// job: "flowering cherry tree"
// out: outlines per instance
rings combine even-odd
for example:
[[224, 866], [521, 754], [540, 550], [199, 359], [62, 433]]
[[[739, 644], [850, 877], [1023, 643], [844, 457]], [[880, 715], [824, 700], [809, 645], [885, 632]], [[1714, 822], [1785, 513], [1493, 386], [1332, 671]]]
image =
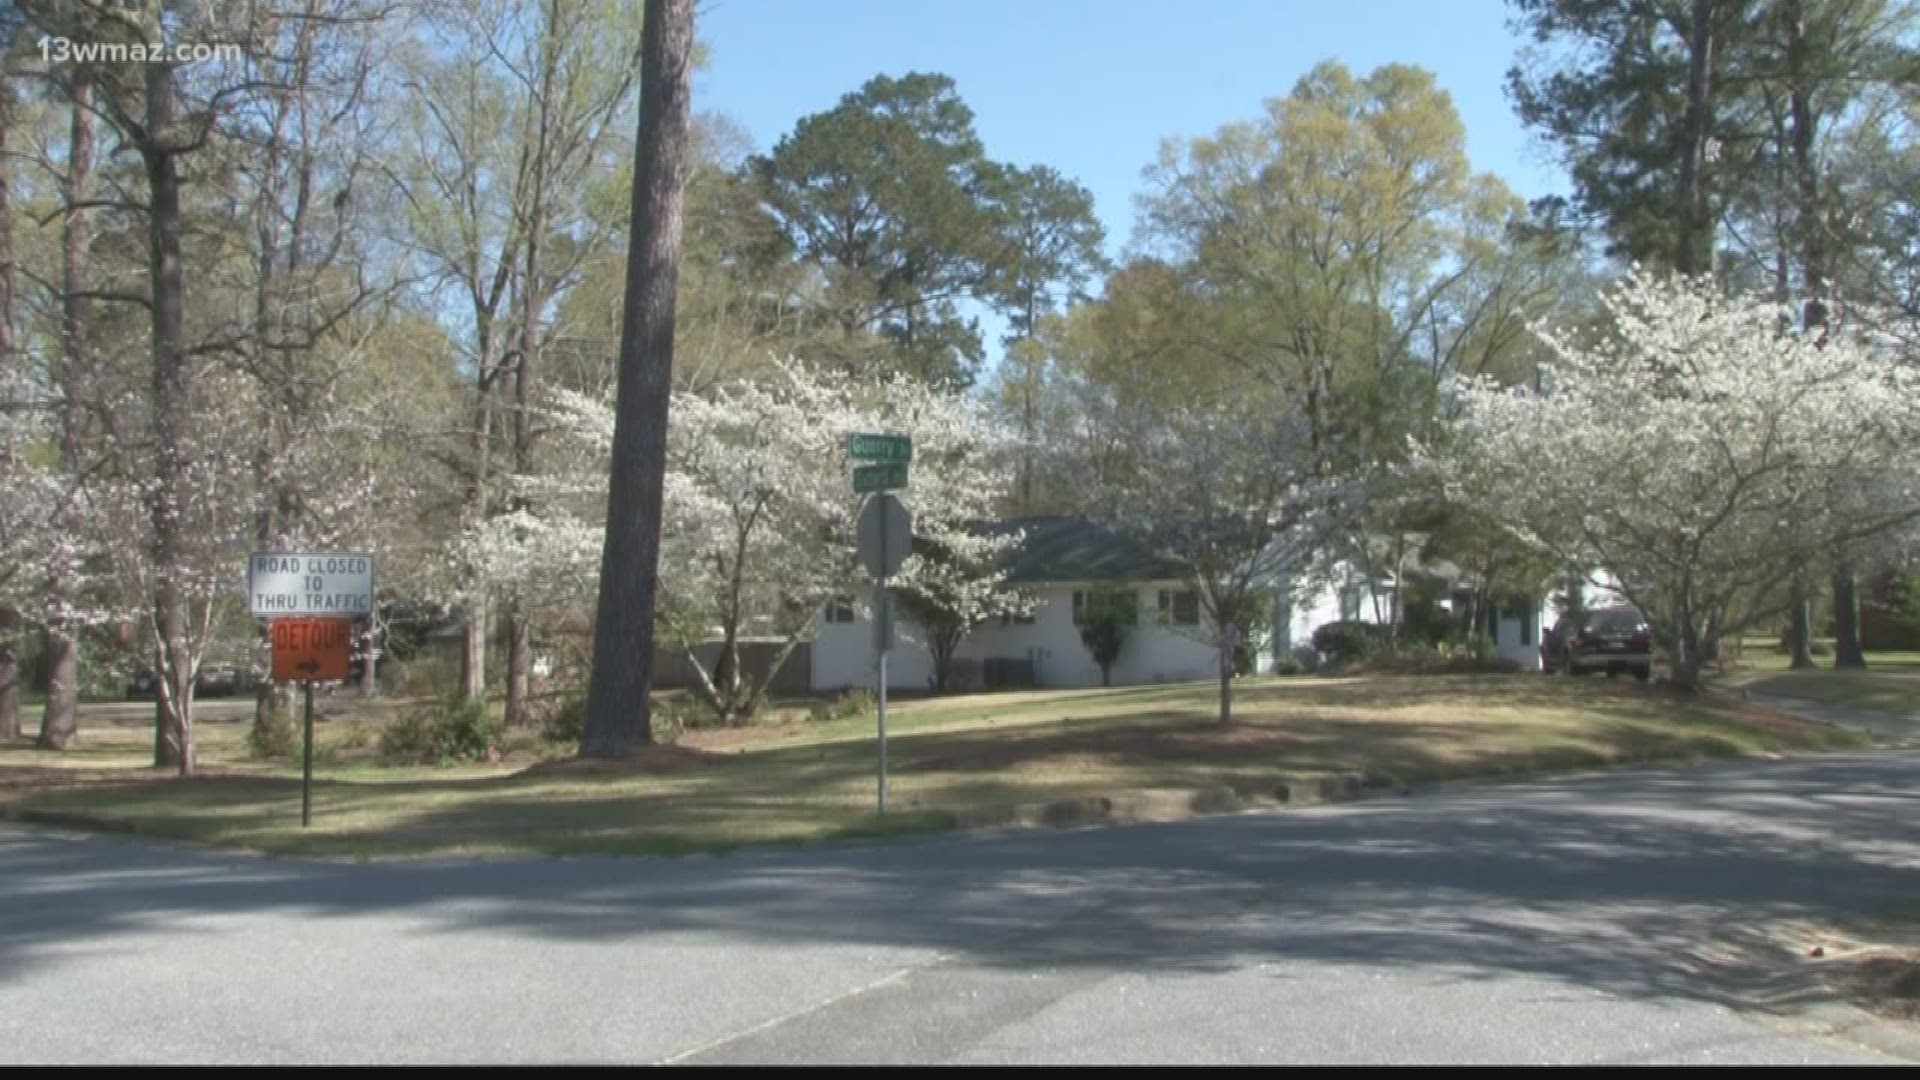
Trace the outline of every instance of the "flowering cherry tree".
[[[857, 596], [864, 577], [853, 558], [853, 533], [860, 500], [850, 489], [846, 436], [859, 431], [901, 431], [915, 441], [911, 488], [903, 494], [915, 517], [915, 534], [933, 550], [964, 553], [960, 562], [915, 554], [891, 583], [957, 607], [969, 625], [1018, 606], [1019, 595], [996, 581], [1000, 554], [1020, 539], [1017, 535], [984, 536], [974, 525], [990, 517], [1011, 480], [1011, 439], [973, 401], [902, 377], [867, 384], [785, 360], [758, 380], [738, 380], [673, 395], [662, 527], [659, 621], [662, 637], [693, 661], [700, 696], [726, 722], [752, 715], [777, 671], [810, 630], [819, 607], [836, 597]], [[604, 400], [561, 391], [550, 406], [556, 466], [521, 485], [523, 509], [470, 530], [462, 539], [463, 552], [492, 579], [552, 605], [583, 601], [594, 594], [612, 427], [611, 405]], [[779, 652], [757, 679], [747, 680], [739, 662], [739, 639], [762, 621], [782, 640]], [[715, 663], [703, 664], [697, 646], [716, 640], [721, 644]]]
[[1795, 332], [1793, 311], [1761, 299], [1724, 297], [1710, 283], [1657, 278], [1636, 269], [1606, 296], [1607, 328], [1595, 342], [1544, 329], [1538, 333], [1550, 352], [1539, 390], [1474, 381], [1457, 385], [1460, 412], [1444, 444], [1420, 452], [1457, 498], [1510, 524], [1518, 536], [1569, 564], [1602, 567], [1653, 623], [1678, 685], [1698, 687], [1702, 664], [1722, 640], [1780, 612], [1782, 584], [1826, 548], [1886, 534], [1920, 521], [1920, 372], [1881, 343], [1840, 328], [1819, 337]]
[[1132, 467], [1109, 481], [1096, 509], [1114, 525], [1178, 568], [1194, 595], [1202, 618], [1191, 633], [1219, 652], [1219, 724], [1232, 724], [1232, 681], [1236, 650], [1259, 647], [1262, 635], [1271, 634], [1275, 602], [1285, 590], [1298, 591], [1320, 568], [1368, 500], [1375, 486], [1372, 471], [1336, 466], [1314, 439], [1309, 417], [1300, 408], [1250, 397], [1199, 407], [1187, 402], [1172, 407], [1146, 402], [1134, 407], [1132, 429], [1138, 433]]

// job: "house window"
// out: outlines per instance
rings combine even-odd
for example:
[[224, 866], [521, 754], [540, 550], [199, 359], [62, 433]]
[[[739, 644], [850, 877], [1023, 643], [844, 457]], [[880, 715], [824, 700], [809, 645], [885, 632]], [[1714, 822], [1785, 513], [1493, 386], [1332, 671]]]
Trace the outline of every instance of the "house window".
[[854, 608], [851, 598], [837, 597], [827, 603], [825, 614], [825, 621], [830, 624], [850, 624], [854, 622]]
[[1073, 590], [1072, 595], [1072, 621], [1075, 626], [1085, 625], [1085, 613], [1087, 594], [1084, 590]]
[[1518, 612], [1520, 620], [1520, 644], [1524, 646], [1530, 646], [1536, 643], [1535, 613], [1527, 605], [1518, 605]]
[[1171, 590], [1163, 589], [1158, 591], [1158, 622], [1163, 625], [1195, 626], [1199, 621], [1197, 594], [1191, 590]]
[[[1002, 614], [999, 618], [1000, 626], [1019, 625], [1033, 625], [1036, 617], [1031, 609], [1025, 614]], [[1078, 610], [1078, 605], [1076, 601], [1076, 610]], [[1076, 600], [1079, 594], [1076, 592]]]

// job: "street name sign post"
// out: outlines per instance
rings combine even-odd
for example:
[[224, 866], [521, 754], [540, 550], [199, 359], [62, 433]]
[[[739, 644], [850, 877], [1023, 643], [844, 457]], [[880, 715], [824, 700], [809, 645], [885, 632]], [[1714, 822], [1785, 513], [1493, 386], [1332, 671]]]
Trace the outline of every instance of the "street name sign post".
[[861, 564], [875, 580], [874, 599], [875, 634], [874, 643], [878, 658], [877, 726], [878, 734], [878, 812], [884, 816], [887, 806], [887, 765], [886, 712], [888, 688], [887, 657], [893, 642], [892, 612], [886, 579], [898, 570], [911, 548], [912, 534], [911, 516], [897, 498], [888, 493], [877, 493], [868, 498], [858, 518], [857, 549]]
[[906, 488], [908, 481], [908, 466], [903, 463], [879, 463], [859, 466], [854, 469], [853, 476], [854, 491], [861, 494]]
[[848, 437], [848, 454], [855, 460], [908, 464], [912, 457], [912, 444], [909, 436], [888, 434], [855, 433]]

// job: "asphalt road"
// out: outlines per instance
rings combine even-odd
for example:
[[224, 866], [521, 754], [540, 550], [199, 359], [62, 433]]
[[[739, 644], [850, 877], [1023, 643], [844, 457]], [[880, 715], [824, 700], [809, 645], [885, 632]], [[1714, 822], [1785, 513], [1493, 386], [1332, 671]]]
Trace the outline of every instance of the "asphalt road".
[[[0, 830], [0, 1062], [894, 1062], [1839, 1062], [1886, 1060], [1791, 1018], [1805, 977], [1777, 977], [1716, 950], [1765, 920], [1873, 910], [1920, 894], [1920, 753], [1905, 751], [1611, 775], [1166, 824], [944, 838], [882, 845], [683, 859], [320, 865], [198, 853], [111, 839]], [[1787, 1019], [1755, 1019], [1753, 1002], [1784, 1000]]]

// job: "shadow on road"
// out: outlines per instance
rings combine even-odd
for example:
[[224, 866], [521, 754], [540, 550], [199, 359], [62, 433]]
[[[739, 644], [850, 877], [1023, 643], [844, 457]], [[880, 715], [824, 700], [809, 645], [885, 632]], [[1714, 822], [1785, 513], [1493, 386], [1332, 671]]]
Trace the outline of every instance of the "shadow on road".
[[179, 918], [275, 911], [323, 920], [402, 912], [425, 934], [497, 933], [619, 943], [659, 935], [709, 936], [735, 944], [823, 942], [931, 948], [977, 965], [1005, 968], [1086, 966], [1211, 971], [1277, 958], [1409, 966], [1448, 980], [1526, 974], [1626, 996], [1791, 1005], [1792, 994], [1741, 965], [1702, 961], [1699, 950], [1766, 921], [1875, 910], [1920, 892], [1920, 801], [1911, 784], [1920, 755], [1888, 753], [1616, 774], [1298, 811], [1063, 832], [1040, 831], [721, 857], [322, 865], [190, 852], [105, 839], [0, 831], [0, 981], [24, 981], [46, 967]]

